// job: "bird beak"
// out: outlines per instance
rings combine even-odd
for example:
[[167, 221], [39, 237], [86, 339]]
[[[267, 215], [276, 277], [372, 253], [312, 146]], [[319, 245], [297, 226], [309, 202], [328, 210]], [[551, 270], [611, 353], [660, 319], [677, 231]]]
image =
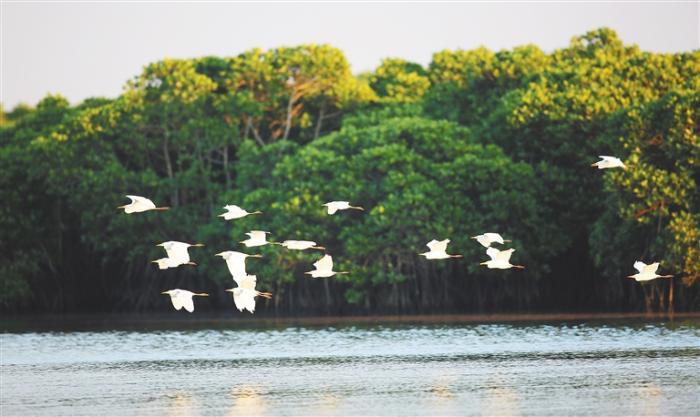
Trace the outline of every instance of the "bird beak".
[[198, 244], [194, 244], [191, 246], [196, 247], [204, 247], [205, 245], [201, 243], [196, 243]]
[[156, 260], [153, 260], [149, 262], [153, 263], [158, 263], [158, 261]]
[[253, 255], [249, 255], [249, 257], [262, 258], [263, 258], [263, 255], [259, 254], [255, 254]]
[[477, 239], [477, 236], [472, 236], [471, 239]]
[[309, 272], [304, 272], [304, 274], [312, 274], [312, 271], [307, 271]]
[[228, 292], [232, 292], [235, 290], [232, 288], [230, 289], [226, 289], [223, 291]]
[[219, 214], [221, 215], [217, 215], [217, 217], [223, 217], [226, 215], [224, 214]]
[[157, 246], [161, 246], [161, 247], [165, 244], [161, 243], [161, 244], [154, 245]]
[[223, 252], [222, 253], [218, 253], [214, 255], [216, 256], [220, 256], [223, 257], [224, 256]]
[[122, 209], [126, 207], [126, 205], [122, 205], [124, 206], [118, 206], [117, 209]]
[[482, 262], [478, 265], [487, 265], [487, 262]]
[[168, 294], [168, 293], [166, 290], [165, 292], [161, 292], [161, 294], [169, 295]]

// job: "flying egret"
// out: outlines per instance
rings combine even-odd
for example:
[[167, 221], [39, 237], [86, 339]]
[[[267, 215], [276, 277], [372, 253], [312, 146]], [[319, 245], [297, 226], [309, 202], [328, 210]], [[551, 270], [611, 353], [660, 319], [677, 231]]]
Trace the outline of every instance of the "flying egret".
[[222, 217], [226, 220], [229, 220], [242, 218], [252, 214], [262, 214], [262, 212], [260, 211], [249, 212], [243, 209], [236, 205], [227, 205], [223, 207], [228, 212], [218, 215], [218, 217]]
[[[155, 263], [156, 263], [161, 270], [178, 267], [180, 265], [178, 264], [168, 257], [159, 259], [150, 262]], [[196, 265], [196, 264], [192, 262], [188, 262], [187, 264], [192, 265]]]
[[270, 242], [266, 240], [266, 234], [269, 234], [270, 232], [255, 230], [245, 234], [249, 236], [249, 239], [238, 242], [243, 243], [247, 247], [253, 247], [266, 245], [274, 242]]
[[505, 244], [503, 242], [511, 242], [511, 240], [504, 240], [500, 234], [496, 233], [484, 233], [484, 234], [473, 236], [472, 239], [474, 239], [483, 246], [488, 248], [493, 243]]
[[200, 243], [192, 244], [175, 241], [168, 241], [156, 245], [164, 248], [170, 260], [172, 267], [175, 267], [186, 264], [197, 265], [190, 261], [190, 257], [188, 251], [188, 247], [201, 247], [205, 245]]
[[313, 264], [316, 270], [309, 271], [304, 273], [310, 275], [314, 278], [323, 278], [330, 277], [336, 274], [347, 274], [350, 272], [343, 271], [339, 272], [337, 271], [333, 271], [333, 261], [331, 256], [326, 254], [319, 260]]
[[486, 265], [490, 269], [507, 269], [514, 268], [525, 269], [525, 267], [521, 265], [514, 265], [510, 263], [510, 258], [515, 249], [511, 248], [511, 249], [501, 251], [495, 248], [489, 247], [486, 252], [489, 257], [491, 257], [491, 260], [484, 262], [480, 263], [480, 265]]
[[656, 272], [659, 266], [659, 261], [648, 265], [640, 261], [636, 261], [633, 266], [639, 271], [637, 274], [626, 277], [631, 278], [639, 282], [648, 281], [658, 278], [673, 278], [675, 275], [657, 275]]
[[602, 160], [591, 164], [592, 167], [596, 167], [599, 169], [617, 168], [621, 168], [626, 169], [626, 167], [622, 161], [619, 158], [610, 156], [602, 156], [602, 155], [598, 157]]
[[364, 208], [357, 206], [351, 206], [348, 201], [334, 201], [322, 204], [327, 207], [327, 211], [329, 215], [333, 215], [335, 213], [340, 210], [354, 209], [364, 211]]
[[316, 242], [312, 241], [298, 240], [286, 240], [278, 244], [292, 250], [303, 250], [310, 249], [325, 250], [325, 247], [317, 246]]
[[183, 308], [190, 313], [194, 311], [193, 296], [208, 296], [208, 293], [194, 293], [190, 291], [186, 290], [178, 289], [167, 290], [160, 294], [166, 294], [170, 296], [173, 306], [176, 310], [180, 310]]
[[144, 197], [132, 195], [126, 195], [132, 202], [129, 204], [117, 207], [119, 209], [124, 209], [125, 213], [129, 214], [134, 213], [154, 210], [159, 211], [169, 210], [169, 207], [156, 207], [154, 203], [149, 199]]
[[255, 275], [248, 275], [239, 281], [239, 287], [224, 290], [232, 293], [235, 306], [242, 312], [245, 308], [252, 314], [255, 310], [255, 297], [260, 296], [268, 299], [272, 299], [272, 294], [268, 292], [260, 292], [255, 289], [257, 279]]
[[245, 261], [247, 257], [251, 257], [262, 258], [262, 255], [250, 255], [235, 251], [223, 251], [225, 252], [218, 253], [214, 256], [221, 256], [226, 262], [228, 268], [235, 282], [240, 286], [242, 279], [248, 276], [245, 266]]
[[457, 258], [461, 258], [463, 255], [450, 255], [445, 252], [450, 241], [450, 239], [447, 239], [440, 241], [433, 239], [425, 245], [431, 250], [428, 252], [422, 253], [418, 255], [424, 256], [428, 259], [438, 259]]

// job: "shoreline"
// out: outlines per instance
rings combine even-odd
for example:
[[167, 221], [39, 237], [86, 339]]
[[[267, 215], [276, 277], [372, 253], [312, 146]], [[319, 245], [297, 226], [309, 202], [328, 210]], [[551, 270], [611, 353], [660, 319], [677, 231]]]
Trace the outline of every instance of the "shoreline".
[[0, 320], [0, 332], [9, 333], [16, 331], [89, 330], [132, 330], [232, 328], [296, 327], [314, 327], [392, 325], [484, 324], [545, 323], [615, 321], [648, 322], [687, 320], [700, 320], [700, 312], [657, 313], [629, 312], [616, 312], [612, 313], [527, 313], [463, 314], [409, 315], [327, 316], [313, 316], [279, 317], [227, 314], [201, 313], [197, 315], [169, 314], [164, 313], [148, 314], [115, 313], [48, 315], [25, 315], [3, 316]]

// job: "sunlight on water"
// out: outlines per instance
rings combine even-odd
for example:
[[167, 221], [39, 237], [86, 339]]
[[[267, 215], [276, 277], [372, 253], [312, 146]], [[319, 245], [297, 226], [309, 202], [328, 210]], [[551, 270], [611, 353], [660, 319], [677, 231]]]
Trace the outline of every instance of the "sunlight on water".
[[156, 415], [179, 416], [206, 415], [250, 416], [271, 415], [552, 415], [638, 415], [643, 416], [690, 415], [698, 409], [697, 388], [700, 384], [700, 327], [692, 321], [679, 324], [551, 324], [511, 325], [503, 324], [300, 327], [234, 330], [230, 329], [4, 333], [0, 335], [2, 360], [2, 415]]

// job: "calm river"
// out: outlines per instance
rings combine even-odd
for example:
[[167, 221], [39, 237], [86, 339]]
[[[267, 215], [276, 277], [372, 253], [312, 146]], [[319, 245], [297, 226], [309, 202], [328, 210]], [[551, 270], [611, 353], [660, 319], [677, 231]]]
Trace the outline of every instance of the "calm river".
[[6, 328], [0, 335], [0, 415], [124, 416], [129, 415], [177, 416], [318, 415], [423, 415], [633, 416], [700, 416], [700, 320], [692, 318], [670, 322], [640, 320], [495, 323], [333, 324], [290, 324], [253, 328], [235, 323], [191, 325], [183, 331], [176, 325], [115, 327], [111, 329], [30, 331]]

